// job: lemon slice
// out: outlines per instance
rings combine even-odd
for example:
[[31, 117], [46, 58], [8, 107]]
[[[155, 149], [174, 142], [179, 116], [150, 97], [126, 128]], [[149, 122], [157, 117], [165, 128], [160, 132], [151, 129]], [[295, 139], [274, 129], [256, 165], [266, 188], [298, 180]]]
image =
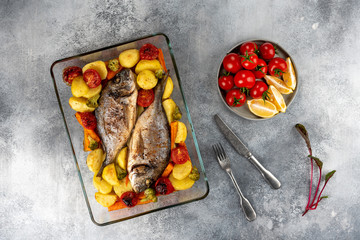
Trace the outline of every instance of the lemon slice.
[[270, 118], [274, 116], [274, 115], [278, 113], [278, 111], [275, 105], [269, 101], [267, 100], [264, 101], [263, 99], [251, 99], [253, 100], [248, 100], [247, 103], [250, 111], [257, 116], [265, 118]]
[[287, 87], [284, 82], [280, 79], [276, 77], [268, 75], [267, 75], [264, 77], [268, 85], [273, 85], [280, 93], [285, 94], [289, 94], [293, 92], [291, 88]]
[[296, 86], [296, 77], [294, 69], [290, 58], [288, 57], [286, 60], [287, 66], [287, 70], [284, 74], [283, 72], [283, 79], [287, 87], [288, 86], [290, 88], [294, 90]]
[[283, 97], [279, 91], [272, 85], [271, 84], [268, 91], [270, 94], [270, 101], [276, 105], [277, 110], [284, 113], [286, 110], [286, 104]]

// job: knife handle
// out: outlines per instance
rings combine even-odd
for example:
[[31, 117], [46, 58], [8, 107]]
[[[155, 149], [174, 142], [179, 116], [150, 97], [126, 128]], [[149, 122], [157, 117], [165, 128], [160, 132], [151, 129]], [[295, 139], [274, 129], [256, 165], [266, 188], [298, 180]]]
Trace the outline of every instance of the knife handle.
[[256, 158], [250, 153], [248, 157], [249, 161], [257, 168], [264, 178], [271, 186], [272, 188], [277, 189], [281, 187], [281, 183], [280, 182], [271, 172], [264, 168]]

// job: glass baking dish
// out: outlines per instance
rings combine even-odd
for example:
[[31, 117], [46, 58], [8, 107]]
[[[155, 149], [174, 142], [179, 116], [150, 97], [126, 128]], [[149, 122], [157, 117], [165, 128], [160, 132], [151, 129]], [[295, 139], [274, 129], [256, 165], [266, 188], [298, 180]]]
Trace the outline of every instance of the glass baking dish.
[[[174, 57], [168, 37], [163, 34], [158, 34], [146, 37], [78, 55], [58, 60], [53, 63], [50, 70], [53, 81], [55, 92], [73, 154], [75, 165], [79, 176], [80, 182], [91, 220], [97, 225], [102, 226], [118, 222], [153, 212], [163, 209], [180, 205], [202, 199], [208, 195], [209, 187], [197, 141], [190, 115], [184, 96]], [[92, 180], [94, 175], [88, 168], [86, 164], [86, 160], [88, 153], [83, 151], [83, 129], [77, 121], [75, 117], [75, 111], [70, 108], [68, 101], [71, 96], [71, 89], [63, 82], [62, 77], [63, 69], [69, 66], [77, 66], [81, 67], [90, 62], [99, 60], [106, 61], [118, 57], [120, 52], [127, 49], [134, 48], [139, 49], [144, 43], [150, 43], [162, 49], [167, 68], [170, 70], [170, 75], [174, 84], [174, 89], [171, 98], [176, 102], [183, 114], [181, 121], [187, 126], [188, 134], [186, 141], [187, 148], [193, 164], [199, 169], [200, 174], [200, 178], [190, 189], [182, 191], [178, 191], [171, 194], [159, 197], [157, 202], [153, 203], [138, 205], [133, 208], [127, 208], [109, 212], [108, 209], [96, 202], [95, 197], [96, 190], [93, 185]]]

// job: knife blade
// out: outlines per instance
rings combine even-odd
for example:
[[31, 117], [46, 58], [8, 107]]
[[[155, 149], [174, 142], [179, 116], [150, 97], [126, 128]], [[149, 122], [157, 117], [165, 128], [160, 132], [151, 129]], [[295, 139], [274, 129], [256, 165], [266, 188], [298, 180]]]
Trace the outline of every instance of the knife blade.
[[261, 164], [253, 155], [244, 144], [235, 134], [226, 124], [220, 117], [217, 113], [214, 117], [216, 123], [220, 130], [224, 135], [225, 137], [231, 144], [237, 152], [249, 160], [258, 170], [267, 182], [275, 189], [276, 189], [280, 188], [281, 184], [279, 180], [269, 171], [262, 166]]

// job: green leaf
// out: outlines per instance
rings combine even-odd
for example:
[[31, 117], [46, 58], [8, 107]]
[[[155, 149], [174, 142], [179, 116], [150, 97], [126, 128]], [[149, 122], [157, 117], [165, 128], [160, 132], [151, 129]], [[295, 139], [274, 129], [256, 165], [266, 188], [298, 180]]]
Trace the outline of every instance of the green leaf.
[[322, 169], [323, 163], [320, 159], [311, 155], [308, 155], [308, 157], [312, 158], [316, 163], [320, 169]]
[[302, 136], [306, 143], [309, 150], [311, 149], [311, 146], [307, 130], [306, 129], [303, 125], [298, 123], [298, 124], [295, 125], [295, 127], [300, 134]]
[[325, 181], [327, 181], [333, 176], [336, 171], [337, 170], [334, 170], [326, 174], [325, 179]]
[[320, 199], [320, 200], [324, 198], [328, 198], [328, 196], [322, 196]]

